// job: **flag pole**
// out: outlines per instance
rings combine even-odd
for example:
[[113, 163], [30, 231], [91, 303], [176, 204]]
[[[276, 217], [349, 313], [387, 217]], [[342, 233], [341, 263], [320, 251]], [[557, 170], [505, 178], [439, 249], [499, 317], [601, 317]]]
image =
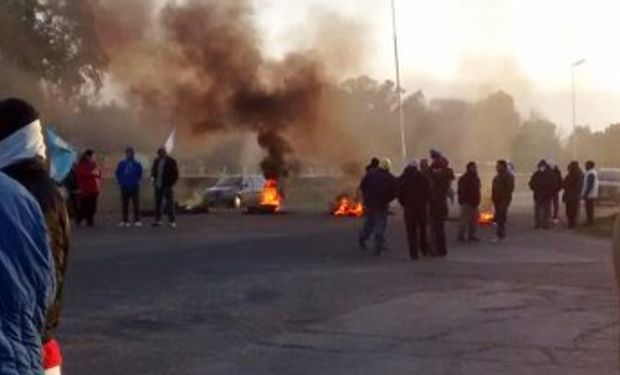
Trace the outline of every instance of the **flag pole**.
[[400, 64], [399, 49], [397, 25], [396, 8], [395, 0], [391, 0], [391, 7], [393, 31], [394, 53], [395, 59], [396, 79], [397, 91], [398, 113], [400, 131], [401, 149], [401, 154], [403, 163], [407, 163], [407, 150], [405, 128], [404, 114], [403, 110], [402, 93], [401, 79]]

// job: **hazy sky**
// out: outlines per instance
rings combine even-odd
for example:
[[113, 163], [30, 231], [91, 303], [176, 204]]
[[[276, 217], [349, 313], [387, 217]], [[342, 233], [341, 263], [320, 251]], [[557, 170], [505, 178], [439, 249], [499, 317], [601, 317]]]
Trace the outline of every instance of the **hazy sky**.
[[[501, 88], [513, 94], [523, 112], [537, 111], [544, 114], [563, 127], [568, 128], [572, 125], [570, 93], [571, 63], [584, 57], [588, 62], [577, 69], [578, 101], [578, 123], [587, 123], [598, 129], [620, 120], [620, 43], [616, 42], [618, 33], [613, 30], [620, 11], [620, 0], [396, 0], [404, 85], [409, 91], [421, 89], [430, 97], [456, 95], [472, 99]], [[268, 49], [276, 55], [294, 46], [296, 32], [311, 24], [317, 12], [334, 11], [362, 23], [366, 31], [364, 46], [368, 51], [364, 66], [356, 73], [368, 73], [379, 78], [392, 78], [394, 73], [389, 0], [258, 0], [259, 8], [258, 20]]]

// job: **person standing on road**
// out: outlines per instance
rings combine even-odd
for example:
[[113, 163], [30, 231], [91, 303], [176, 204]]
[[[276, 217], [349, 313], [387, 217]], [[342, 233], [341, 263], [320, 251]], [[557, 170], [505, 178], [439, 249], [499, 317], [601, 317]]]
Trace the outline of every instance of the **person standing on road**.
[[509, 169], [508, 163], [504, 160], [498, 160], [496, 167], [497, 174], [493, 180], [492, 193], [492, 198], [494, 206], [494, 212], [496, 227], [497, 242], [504, 240], [506, 235], [506, 227], [508, 215], [508, 211], [511, 204], [515, 187], [514, 176]]
[[0, 191], [2, 195], [0, 202], [0, 227], [2, 231], [0, 238], [0, 353], [0, 374], [13, 375], [38, 375], [43, 373], [43, 355], [41, 335], [45, 327], [45, 317], [54, 292], [54, 264], [49, 244], [45, 220], [38, 204], [29, 192], [17, 182], [0, 172]]
[[129, 228], [131, 225], [129, 219], [129, 206], [131, 201], [133, 207], [134, 225], [137, 227], [142, 227], [140, 209], [140, 187], [143, 175], [143, 167], [135, 158], [135, 150], [129, 146], [126, 150], [126, 159], [119, 163], [116, 170], [116, 178], [121, 191], [122, 207], [122, 221], [119, 226]]
[[430, 255], [427, 235], [428, 215], [428, 208], [430, 204], [431, 196], [431, 192], [429, 183], [427, 179], [419, 170], [416, 162], [412, 162], [406, 168], [398, 182], [398, 199], [404, 210], [404, 216], [410, 254], [411, 260], [418, 260], [418, 250], [420, 250], [422, 255], [426, 256]]
[[151, 172], [151, 177], [153, 181], [155, 193], [156, 219], [152, 226], [157, 227], [162, 226], [162, 216], [165, 209], [168, 216], [169, 224], [172, 228], [176, 228], [175, 208], [174, 191], [174, 187], [178, 181], [179, 175], [178, 166], [176, 160], [169, 156], [165, 148], [160, 148], [156, 159], [154, 160]]
[[434, 249], [434, 255], [441, 257], [447, 256], [447, 245], [445, 231], [445, 221], [449, 215], [448, 201], [448, 193], [451, 188], [452, 181], [455, 179], [453, 170], [449, 167], [449, 161], [439, 152], [435, 150], [430, 151], [432, 161], [429, 170], [432, 181], [431, 187], [432, 189], [432, 196], [430, 208], [431, 224], [431, 231], [433, 239]]
[[360, 185], [360, 190], [362, 193], [365, 209], [365, 219], [363, 227], [359, 235], [358, 242], [361, 249], [366, 249], [366, 242], [374, 232], [375, 247], [374, 249], [377, 255], [381, 255], [385, 250], [385, 232], [387, 228], [387, 223], [390, 203], [396, 198], [397, 179], [390, 173], [391, 165], [391, 161], [387, 158], [380, 161], [379, 168], [371, 169], [363, 178]]
[[460, 220], [458, 239], [459, 242], [479, 242], [477, 235], [477, 228], [479, 216], [479, 208], [481, 201], [481, 182], [477, 170], [477, 166], [475, 162], [469, 162], [466, 167], [466, 172], [458, 179], [458, 202], [461, 207]]
[[583, 189], [584, 175], [577, 161], [572, 161], [568, 166], [568, 172], [563, 182], [563, 188], [564, 192], [563, 197], [563, 201], [565, 204], [568, 228], [572, 229], [576, 227], [579, 214], [582, 194]]
[[529, 184], [530, 189], [533, 190], [535, 206], [535, 228], [551, 229], [551, 203], [556, 190], [556, 179], [553, 172], [545, 160], [541, 160], [538, 165], [538, 169], [531, 178]]
[[586, 171], [584, 179], [584, 183], [582, 196], [585, 202], [586, 214], [587, 220], [585, 225], [593, 225], [595, 216], [595, 203], [598, 198], [599, 194], [599, 180], [597, 171], [595, 169], [595, 163], [592, 161], [586, 161]]
[[59, 324], [61, 311], [62, 295], [67, 263], [70, 247], [70, 224], [65, 202], [47, 168], [47, 155], [39, 113], [28, 103], [20, 99], [13, 99], [0, 100], [0, 170], [18, 182], [30, 192], [38, 203], [45, 218], [48, 236], [55, 268], [55, 283], [56, 287], [51, 306], [47, 312], [44, 331], [42, 331], [44, 351], [44, 363], [46, 369], [55, 369], [59, 371], [62, 361], [59, 344], [55, 338], [55, 332]]
[[101, 179], [102, 175], [95, 160], [93, 150], [86, 150], [77, 165], [76, 172], [77, 179], [80, 192], [80, 214], [77, 221], [79, 225], [84, 220], [89, 227], [93, 227], [95, 223], [95, 217], [97, 210], [99, 196], [101, 189]]
[[552, 220], [554, 224], [558, 224], [560, 222], [559, 218], [560, 200], [560, 192], [562, 191], [563, 179], [562, 172], [556, 164], [552, 164], [552, 171], [554, 175], [554, 188], [555, 193], [552, 199]]

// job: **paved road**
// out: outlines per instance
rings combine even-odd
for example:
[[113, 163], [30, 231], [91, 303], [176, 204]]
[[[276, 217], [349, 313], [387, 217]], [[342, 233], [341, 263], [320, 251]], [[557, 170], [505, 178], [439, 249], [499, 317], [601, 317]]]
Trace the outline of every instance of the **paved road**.
[[[109, 223], [98, 229], [78, 231], [70, 271], [61, 336], [66, 354], [66, 374], [370, 374], [498, 374], [557, 375], [617, 373], [617, 309], [608, 241], [561, 231], [539, 233], [529, 229], [529, 215], [518, 214], [508, 242], [499, 246], [487, 244], [453, 248], [447, 260], [408, 261], [404, 245], [404, 233], [399, 216], [393, 216], [390, 228], [391, 253], [381, 259], [358, 252], [353, 243], [359, 220], [335, 219], [319, 213], [299, 212], [275, 217], [241, 216], [230, 212], [182, 219], [179, 230], [121, 230]], [[482, 234], [490, 239], [489, 228]]]

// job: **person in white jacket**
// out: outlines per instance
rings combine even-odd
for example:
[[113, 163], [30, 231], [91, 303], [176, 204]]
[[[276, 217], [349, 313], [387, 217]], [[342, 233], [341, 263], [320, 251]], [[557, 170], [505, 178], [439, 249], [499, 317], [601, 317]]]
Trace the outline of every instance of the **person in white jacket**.
[[586, 161], [586, 172], [584, 178], [583, 189], [582, 196], [585, 202], [587, 221], [587, 225], [591, 225], [594, 223], [595, 213], [595, 202], [598, 198], [599, 194], [599, 180], [597, 172], [595, 169], [595, 163], [592, 161]]

